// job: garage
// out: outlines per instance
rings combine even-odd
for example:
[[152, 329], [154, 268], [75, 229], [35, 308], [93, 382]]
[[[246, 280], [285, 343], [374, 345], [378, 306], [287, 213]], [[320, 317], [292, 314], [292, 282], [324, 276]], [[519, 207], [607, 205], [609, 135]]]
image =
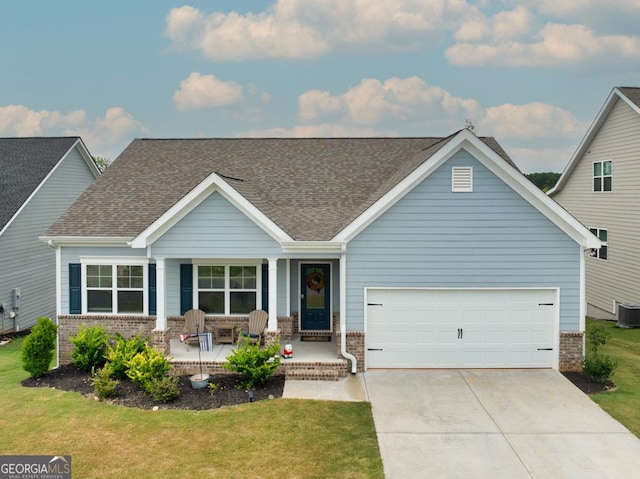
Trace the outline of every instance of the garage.
[[366, 310], [366, 368], [544, 368], [557, 367], [557, 344], [559, 317], [558, 289], [447, 289], [369, 288], [365, 290]]

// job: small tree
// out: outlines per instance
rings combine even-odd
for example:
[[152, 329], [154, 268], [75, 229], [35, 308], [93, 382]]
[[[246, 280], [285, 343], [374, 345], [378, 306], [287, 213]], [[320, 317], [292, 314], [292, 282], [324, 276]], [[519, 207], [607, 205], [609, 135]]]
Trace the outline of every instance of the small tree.
[[609, 356], [600, 353], [600, 347], [605, 345], [610, 337], [610, 333], [601, 325], [597, 325], [590, 329], [587, 334], [589, 342], [589, 351], [586, 355], [583, 361], [583, 372], [586, 376], [595, 381], [600, 383], [604, 383], [612, 377], [617, 366], [617, 362]]
[[42, 376], [48, 371], [54, 356], [56, 344], [56, 339], [58, 326], [52, 322], [50, 318], [44, 317], [40, 317], [30, 333], [25, 340], [21, 352], [21, 359], [23, 363], [23, 367], [34, 379]]

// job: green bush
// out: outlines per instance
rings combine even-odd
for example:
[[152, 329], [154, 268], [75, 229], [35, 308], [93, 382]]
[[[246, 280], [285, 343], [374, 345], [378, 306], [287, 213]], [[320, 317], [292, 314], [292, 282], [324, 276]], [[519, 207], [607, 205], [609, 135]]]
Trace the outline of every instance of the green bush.
[[94, 326], [90, 327], [81, 327], [76, 336], [71, 336], [70, 340], [74, 346], [72, 354], [72, 362], [82, 370], [89, 371], [94, 368], [102, 366], [106, 361], [105, 355], [108, 345], [108, 334], [105, 328], [101, 326]]
[[162, 379], [172, 368], [170, 361], [158, 350], [145, 344], [145, 349], [134, 356], [126, 362], [127, 369], [126, 374], [131, 380], [140, 385], [141, 388], [147, 391], [151, 381], [155, 379]]
[[48, 371], [54, 356], [56, 344], [56, 339], [58, 326], [46, 317], [37, 318], [37, 324], [33, 328], [30, 334], [25, 338], [21, 352], [21, 359], [23, 363], [23, 368], [34, 378], [40, 377]]
[[94, 392], [98, 398], [103, 399], [116, 396], [119, 381], [113, 377], [113, 371], [110, 363], [106, 363], [103, 367], [97, 370], [93, 369], [92, 372], [92, 384], [94, 387]]
[[124, 379], [127, 377], [126, 372], [128, 368], [127, 363], [135, 356], [145, 350], [146, 346], [146, 342], [139, 334], [129, 340], [125, 340], [123, 336], [119, 333], [114, 333], [115, 345], [109, 344], [105, 356], [107, 361], [110, 363], [114, 377], [118, 379]]
[[239, 343], [238, 348], [232, 351], [232, 354], [227, 357], [227, 362], [223, 364], [225, 369], [241, 373], [245, 380], [242, 386], [246, 389], [251, 389], [255, 386], [264, 384], [275, 372], [280, 362], [279, 354], [280, 346], [278, 342], [276, 342], [262, 350], [258, 344], [250, 344], [247, 338]]
[[617, 364], [615, 360], [608, 356], [599, 354], [585, 356], [583, 363], [583, 374], [595, 381], [602, 384], [611, 379], [615, 371]]
[[175, 376], [166, 375], [160, 378], [153, 378], [148, 381], [146, 385], [146, 391], [151, 394], [155, 401], [165, 403], [172, 401], [179, 397], [180, 391], [178, 387], [178, 378]]

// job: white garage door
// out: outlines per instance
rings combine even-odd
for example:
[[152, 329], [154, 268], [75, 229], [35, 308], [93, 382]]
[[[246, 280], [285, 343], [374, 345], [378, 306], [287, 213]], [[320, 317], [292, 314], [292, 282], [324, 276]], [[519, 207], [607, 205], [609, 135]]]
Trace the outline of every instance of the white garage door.
[[552, 289], [513, 289], [509, 290], [477, 289], [436, 290], [431, 289], [368, 289], [366, 293], [366, 368], [505, 368], [552, 367], [557, 354], [556, 344], [558, 316], [557, 291]]

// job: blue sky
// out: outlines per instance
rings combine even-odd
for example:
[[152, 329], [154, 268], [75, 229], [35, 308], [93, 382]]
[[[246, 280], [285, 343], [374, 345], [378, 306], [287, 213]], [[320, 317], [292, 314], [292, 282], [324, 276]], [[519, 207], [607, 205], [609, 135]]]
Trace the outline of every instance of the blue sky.
[[640, 0], [448, 0], [349, 0], [199, 1], [141, 0], [98, 2], [71, 0], [23, 0], [4, 4], [0, 18], [0, 136], [30, 136], [81, 135], [93, 155], [114, 159], [132, 139], [141, 137], [408, 136], [445, 136], [463, 127], [471, 119], [479, 136], [495, 136], [524, 172], [563, 170], [613, 86], [640, 86]]

